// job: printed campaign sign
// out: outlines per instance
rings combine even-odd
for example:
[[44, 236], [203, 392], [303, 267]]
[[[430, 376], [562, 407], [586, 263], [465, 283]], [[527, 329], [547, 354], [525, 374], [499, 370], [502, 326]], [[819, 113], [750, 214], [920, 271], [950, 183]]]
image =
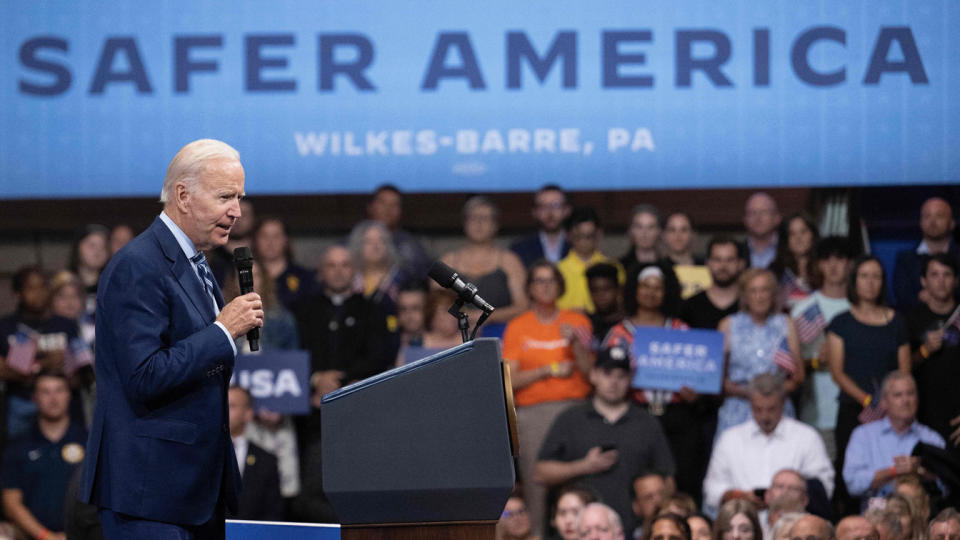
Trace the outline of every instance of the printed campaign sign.
[[288, 414], [307, 414], [310, 410], [309, 400], [310, 396], [309, 374], [310, 368], [309, 352], [305, 351], [264, 351], [258, 354], [242, 354], [237, 357], [231, 383], [248, 389], [254, 400], [254, 407], [267, 409], [274, 412]]
[[684, 331], [650, 327], [635, 327], [632, 352], [636, 369], [632, 385], [636, 388], [669, 390], [676, 391], [686, 386], [702, 394], [720, 394], [723, 372], [724, 338], [721, 332], [706, 330], [690, 330]]

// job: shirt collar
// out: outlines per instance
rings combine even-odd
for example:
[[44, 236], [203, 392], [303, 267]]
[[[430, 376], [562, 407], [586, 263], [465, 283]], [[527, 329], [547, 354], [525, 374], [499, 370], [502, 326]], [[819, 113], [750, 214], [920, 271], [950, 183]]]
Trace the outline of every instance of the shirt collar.
[[191, 259], [197, 252], [197, 251], [193, 243], [182, 229], [163, 211], [162, 211], [159, 217], [161, 221], [165, 224], [174, 236], [177, 242], [188, 259]]
[[[889, 417], [885, 416], [879, 421], [882, 434], [883, 433], [891, 433], [900, 436], [894, 429], [890, 421]], [[907, 428], [903, 434], [904, 435], [909, 434], [915, 431], [918, 422], [914, 419]]]
[[749, 421], [750, 427], [749, 433], [751, 437], [762, 436], [770, 438], [782, 438], [784, 435], [784, 430], [785, 418], [782, 417], [773, 431], [769, 435], [763, 431], [752, 416]]

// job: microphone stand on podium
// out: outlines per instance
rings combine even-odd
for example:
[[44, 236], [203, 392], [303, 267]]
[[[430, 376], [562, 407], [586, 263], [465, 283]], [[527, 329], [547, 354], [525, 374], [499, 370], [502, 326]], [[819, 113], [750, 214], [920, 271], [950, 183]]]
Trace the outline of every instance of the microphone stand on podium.
[[[484, 338], [467, 341], [468, 318], [461, 310], [465, 302], [460, 297], [448, 311], [457, 318], [464, 344], [353, 384], [322, 397], [322, 467], [323, 489], [341, 521], [341, 539], [405, 540], [443, 538], [457, 540], [487, 540], [495, 537], [495, 526], [515, 483], [514, 459], [518, 454], [516, 418], [508, 364], [502, 360], [499, 339]], [[473, 331], [474, 336], [489, 313], [484, 311]]]

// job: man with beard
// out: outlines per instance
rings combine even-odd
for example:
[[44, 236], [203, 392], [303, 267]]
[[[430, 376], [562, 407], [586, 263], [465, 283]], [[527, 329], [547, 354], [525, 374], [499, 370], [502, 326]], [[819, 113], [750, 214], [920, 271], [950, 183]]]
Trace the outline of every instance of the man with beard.
[[921, 208], [920, 225], [922, 233], [922, 240], [917, 249], [898, 251], [893, 276], [893, 293], [896, 306], [903, 311], [921, 301], [927, 301], [920, 282], [923, 257], [940, 253], [947, 253], [954, 261], [960, 261], [960, 252], [952, 241], [955, 225], [951, 207], [943, 198], [934, 197], [925, 201]]
[[564, 192], [560, 186], [549, 183], [536, 192], [534, 200], [533, 216], [538, 225], [538, 230], [536, 234], [520, 238], [512, 244], [510, 248], [521, 260], [526, 268], [540, 258], [545, 258], [555, 264], [569, 253], [570, 247], [565, 236], [563, 224], [571, 212], [571, 207]]
[[736, 282], [746, 265], [745, 247], [730, 236], [719, 235], [712, 238], [708, 245], [706, 264], [710, 273], [712, 282], [711, 286], [683, 302], [679, 317], [692, 328], [715, 329], [721, 319], [738, 311], [739, 289]]

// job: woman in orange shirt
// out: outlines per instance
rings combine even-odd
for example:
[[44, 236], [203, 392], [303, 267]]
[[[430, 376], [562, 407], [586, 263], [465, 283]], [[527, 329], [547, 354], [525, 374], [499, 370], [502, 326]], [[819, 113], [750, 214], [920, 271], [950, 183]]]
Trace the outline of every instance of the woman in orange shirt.
[[539, 534], [545, 510], [545, 488], [532, 480], [534, 467], [541, 444], [554, 420], [564, 409], [587, 396], [591, 389], [586, 377], [594, 360], [589, 345], [592, 334], [591, 325], [587, 317], [577, 312], [558, 309], [556, 303], [564, 290], [563, 278], [556, 266], [543, 259], [532, 264], [527, 275], [526, 290], [532, 307], [511, 321], [506, 327], [503, 340], [503, 357], [509, 361], [517, 411], [520, 449], [519, 465], [524, 494], [535, 530]]

